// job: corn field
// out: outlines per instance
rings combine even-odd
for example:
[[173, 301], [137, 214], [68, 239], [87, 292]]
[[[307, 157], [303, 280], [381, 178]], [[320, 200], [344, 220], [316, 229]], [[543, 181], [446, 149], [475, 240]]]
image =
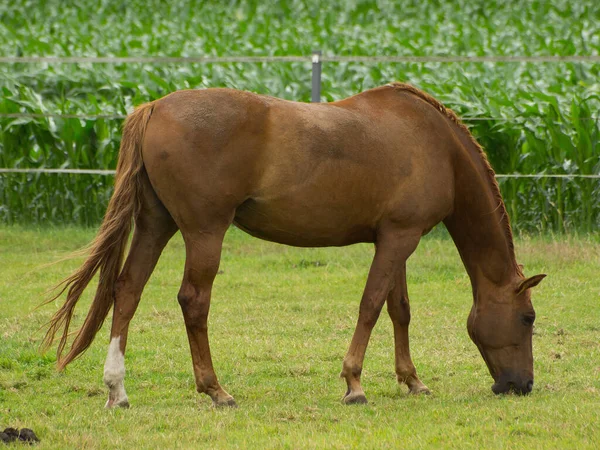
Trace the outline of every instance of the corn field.
[[[598, 55], [600, 51], [600, 3], [593, 1], [440, 1], [336, 1], [325, 4], [316, 0], [198, 2], [179, 0], [164, 2], [156, 0], [61, 2], [57, 0], [15, 0], [0, 4], [0, 47], [2, 56], [176, 56], [309, 55], [314, 48], [326, 55], [434, 56], [439, 55]], [[391, 81], [406, 81], [432, 94], [460, 115], [484, 147], [497, 174], [600, 175], [600, 63], [584, 61], [552, 63], [356, 63], [324, 62], [322, 96], [330, 102]], [[116, 165], [122, 119], [112, 117], [126, 114], [135, 106], [181, 88], [232, 87], [299, 101], [310, 101], [310, 62], [283, 62], [276, 63], [174, 64], [110, 64], [0, 63], [0, 168], [68, 168], [113, 169]], [[112, 190], [112, 176], [55, 174], [0, 174], [0, 219], [3, 223], [95, 225], [100, 221]], [[600, 229], [600, 180], [596, 178], [500, 178], [500, 184], [514, 228], [521, 231], [592, 231]], [[102, 118], [71, 118], [6, 115], [21, 114], [106, 115]]]

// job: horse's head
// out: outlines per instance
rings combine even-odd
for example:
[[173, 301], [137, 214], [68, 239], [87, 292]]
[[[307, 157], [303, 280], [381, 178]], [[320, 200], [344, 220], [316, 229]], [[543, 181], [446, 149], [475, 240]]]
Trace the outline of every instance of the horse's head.
[[484, 286], [476, 291], [474, 304], [468, 319], [467, 326], [470, 337], [477, 346], [484, 359], [495, 382], [492, 389], [495, 394], [505, 393], [511, 390], [518, 394], [529, 394], [533, 387], [533, 370], [532, 337], [535, 314], [530, 297], [530, 289], [539, 283], [546, 275], [538, 275], [525, 279], [521, 278], [503, 288]]

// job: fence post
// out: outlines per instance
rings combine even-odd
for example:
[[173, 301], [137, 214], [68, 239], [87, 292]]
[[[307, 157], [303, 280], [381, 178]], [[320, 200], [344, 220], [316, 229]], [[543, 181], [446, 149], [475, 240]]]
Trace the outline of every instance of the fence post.
[[311, 98], [311, 102], [317, 103], [321, 101], [321, 65], [322, 67], [321, 58], [321, 54], [322, 54], [320, 50], [313, 50], [312, 55], [312, 81]]

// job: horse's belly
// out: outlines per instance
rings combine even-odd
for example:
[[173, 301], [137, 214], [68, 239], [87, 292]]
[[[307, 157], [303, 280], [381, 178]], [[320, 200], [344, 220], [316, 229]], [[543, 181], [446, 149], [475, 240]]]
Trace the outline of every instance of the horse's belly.
[[292, 246], [307, 247], [342, 246], [362, 242], [375, 242], [375, 228], [367, 218], [357, 217], [352, 210], [345, 211], [341, 204], [338, 211], [333, 208], [289, 204], [285, 205], [262, 204], [251, 199], [237, 208], [234, 223], [237, 227], [258, 238]]

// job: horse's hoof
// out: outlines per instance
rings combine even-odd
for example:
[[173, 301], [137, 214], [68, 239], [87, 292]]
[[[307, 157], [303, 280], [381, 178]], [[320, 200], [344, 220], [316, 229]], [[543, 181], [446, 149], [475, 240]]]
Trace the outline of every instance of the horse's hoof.
[[354, 394], [350, 393], [343, 398], [343, 403], [347, 405], [360, 404], [367, 404], [368, 402], [365, 395], [361, 393], [357, 394]]
[[106, 410], [107, 409], [118, 408], [122, 408], [126, 409], [130, 407], [127, 396], [126, 398], [116, 401], [109, 399], [105, 405]]
[[237, 408], [238, 406], [236, 402], [233, 397], [217, 402], [213, 402], [214, 407], [219, 408]]
[[428, 387], [424, 385], [420, 385], [412, 388], [409, 388], [409, 394], [414, 395], [429, 395], [432, 393], [431, 392]]

